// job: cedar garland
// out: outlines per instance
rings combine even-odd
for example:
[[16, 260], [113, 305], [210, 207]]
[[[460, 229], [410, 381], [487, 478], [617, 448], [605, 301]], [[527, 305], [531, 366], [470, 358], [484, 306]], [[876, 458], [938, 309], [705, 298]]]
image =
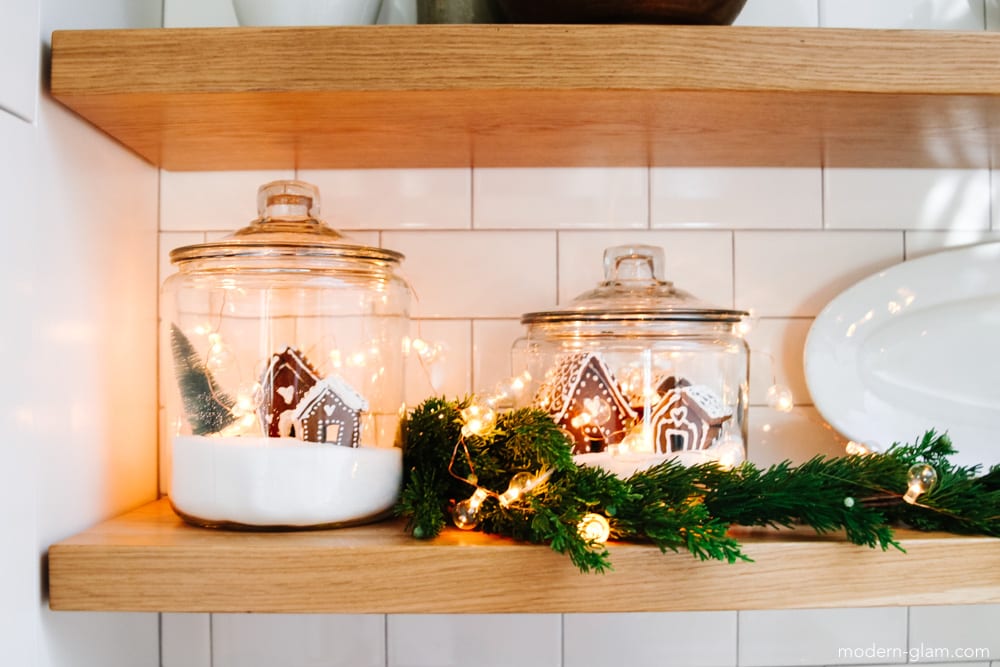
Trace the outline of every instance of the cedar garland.
[[[506, 508], [490, 496], [480, 508], [480, 531], [547, 545], [565, 555], [583, 572], [603, 572], [611, 569], [610, 554], [603, 544], [586, 541], [576, 527], [586, 513], [599, 512], [609, 519], [612, 539], [653, 543], [663, 552], [685, 550], [701, 560], [748, 561], [738, 542], [726, 533], [731, 524], [782, 528], [804, 523], [820, 533], [842, 530], [850, 542], [870, 547], [902, 549], [893, 538], [892, 525], [903, 522], [917, 529], [1000, 536], [1000, 464], [981, 476], [979, 467], [958, 467], [947, 460], [955, 451], [948, 436], [931, 431], [912, 444], [896, 444], [886, 452], [830, 458], [818, 456], [796, 467], [787, 461], [763, 469], [747, 462], [728, 471], [713, 462], [686, 467], [671, 459], [623, 480], [604, 470], [574, 464], [569, 439], [544, 411], [526, 407], [501, 414], [488, 434], [463, 436], [461, 412], [471, 401], [430, 398], [409, 413], [403, 424], [404, 485], [397, 508], [415, 538], [430, 539], [442, 531], [456, 502], [469, 498], [477, 486], [501, 493], [517, 472], [553, 471], [546, 482]], [[938, 482], [912, 505], [902, 501], [910, 465], [927, 462], [937, 470]]]

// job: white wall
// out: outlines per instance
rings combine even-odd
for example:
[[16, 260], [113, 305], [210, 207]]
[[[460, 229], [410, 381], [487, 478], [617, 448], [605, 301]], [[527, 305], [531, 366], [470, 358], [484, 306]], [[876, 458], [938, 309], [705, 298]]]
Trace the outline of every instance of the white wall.
[[[754, 372], [751, 455], [760, 462], [842, 450], [812, 409], [802, 376], [801, 353], [805, 331], [824, 301], [865, 274], [942, 246], [1000, 238], [997, 197], [989, 171], [677, 169], [415, 170], [236, 173], [165, 173], [150, 169], [43, 96], [33, 125], [0, 111], [0, 190], [12, 240], [2, 245], [4, 310], [31, 321], [28, 327], [7, 326], [2, 339], [23, 382], [0, 388], [9, 464], [0, 468], [0, 508], [10, 540], [0, 552], [0, 663], [13, 665], [136, 666], [161, 664], [167, 667], [293, 667], [347, 665], [638, 665], [841, 665], [836, 648], [982, 647], [1000, 661], [1000, 606], [614, 615], [362, 616], [162, 615], [162, 647], [157, 642], [157, 615], [48, 613], [39, 603], [39, 558], [48, 543], [155, 495], [155, 277], [151, 270], [158, 214], [161, 274], [168, 249], [239, 227], [252, 217], [255, 187], [271, 178], [295, 175], [320, 184], [329, 221], [367, 241], [406, 252], [406, 269], [420, 292], [419, 326], [422, 337], [447, 342], [450, 356], [438, 391], [451, 395], [489, 387], [504, 374], [510, 341], [519, 333], [518, 314], [571, 297], [597, 280], [601, 247], [625, 240], [659, 243], [666, 248], [672, 279], [709, 300], [760, 310], [763, 317], [751, 340], [759, 370], [763, 353], [774, 355], [776, 376], [795, 390], [798, 406], [789, 416], [772, 412], [762, 399], [771, 374]], [[750, 0], [739, 22], [769, 25], [837, 25], [981, 29], [1000, 26], [997, 0]], [[42, 0], [42, 36], [55, 27], [108, 27], [158, 24], [157, 2]], [[232, 23], [227, 0], [165, 0], [167, 26]], [[425, 378], [413, 372], [408, 400], [411, 404], [432, 390]], [[408, 3], [397, 0], [383, 18], [400, 21]], [[456, 262], [459, 255], [482, 257], [480, 262]], [[859, 658], [853, 664], [900, 662]], [[501, 282], [501, 292], [480, 287]]]
[[156, 300], [157, 172], [40, 93], [39, 64], [51, 30], [64, 27], [132, 27], [161, 25], [160, 0], [106, 0], [78, 3], [73, 0], [0, 0], [1, 34], [17, 37], [0, 47], [0, 107], [17, 113], [0, 110], [0, 189], [5, 240], [0, 246], [0, 309], [5, 315], [0, 343], [7, 352], [7, 380], [0, 388], [0, 419], [5, 435], [0, 441], [0, 518], [5, 534], [0, 551], [0, 664], [12, 667], [98, 665], [106, 667], [154, 667], [159, 661], [158, 618], [155, 614], [51, 613], [44, 598], [44, 555], [49, 544], [156, 496], [155, 450]]

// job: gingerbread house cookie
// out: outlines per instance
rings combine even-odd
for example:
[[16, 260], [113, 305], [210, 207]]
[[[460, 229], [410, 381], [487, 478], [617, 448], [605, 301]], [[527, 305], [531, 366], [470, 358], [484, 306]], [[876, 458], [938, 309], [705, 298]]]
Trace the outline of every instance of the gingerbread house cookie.
[[654, 434], [654, 441], [657, 451], [664, 453], [706, 449], [713, 443], [720, 433], [722, 424], [731, 417], [731, 412], [709, 388], [702, 385], [682, 385], [678, 382], [673, 387], [665, 391], [650, 415], [650, 424]]
[[361, 413], [368, 410], [368, 402], [340, 377], [333, 375], [317, 382], [303, 398], [295, 410], [293, 416], [297, 437], [305, 441], [328, 443], [340, 446], [359, 447], [361, 424]]
[[535, 397], [534, 404], [549, 413], [554, 421], [570, 433], [574, 441], [573, 453], [578, 454], [604, 451], [608, 445], [621, 442], [636, 415], [601, 355], [589, 352], [570, 353], [561, 358]]
[[291, 416], [294, 409], [319, 380], [319, 374], [299, 351], [288, 346], [282, 353], [272, 355], [269, 365], [262, 374], [258, 415], [263, 433], [270, 437], [293, 437], [294, 425]]

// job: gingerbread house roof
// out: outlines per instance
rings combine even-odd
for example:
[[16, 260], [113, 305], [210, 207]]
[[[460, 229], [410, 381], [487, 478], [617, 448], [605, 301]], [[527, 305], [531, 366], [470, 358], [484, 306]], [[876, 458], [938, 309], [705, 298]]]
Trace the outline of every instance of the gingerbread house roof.
[[622, 393], [610, 370], [599, 353], [593, 352], [574, 352], [562, 356], [552, 370], [551, 375], [540, 389], [536, 402], [540, 400], [545, 404], [545, 408], [557, 423], [563, 419], [576, 389], [588, 368], [592, 368], [613, 395], [617, 403], [625, 410], [631, 413], [627, 398]]
[[709, 421], [717, 423], [721, 423], [731, 416], [731, 411], [713, 391], [708, 387], [704, 385], [690, 385], [680, 390], [697, 405], [702, 410]]
[[287, 369], [295, 375], [299, 381], [311, 385], [319, 380], [320, 374], [297, 349], [287, 346], [283, 352], [273, 354], [267, 367], [262, 376], [262, 386], [268, 387], [273, 382], [275, 375], [283, 369]]
[[342, 378], [337, 375], [332, 375], [317, 382], [303, 397], [295, 408], [294, 419], [302, 420], [314, 406], [328, 393], [337, 396], [348, 409], [357, 412], [367, 411], [369, 406], [367, 400], [357, 392]]

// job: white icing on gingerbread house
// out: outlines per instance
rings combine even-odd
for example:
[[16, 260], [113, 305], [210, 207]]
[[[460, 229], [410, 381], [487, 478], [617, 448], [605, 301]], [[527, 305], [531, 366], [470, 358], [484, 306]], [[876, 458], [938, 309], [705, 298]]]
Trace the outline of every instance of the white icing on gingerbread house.
[[261, 378], [260, 398], [258, 410], [258, 415], [263, 433], [270, 437], [292, 437], [293, 424], [290, 415], [301, 400], [312, 388], [319, 379], [319, 375], [304, 356], [296, 349], [287, 347], [282, 353], [273, 355]]
[[619, 387], [607, 365], [599, 354], [588, 352], [577, 352], [563, 355], [552, 370], [535, 397], [534, 405], [550, 413], [554, 421], [570, 433], [574, 441], [573, 453], [578, 454], [604, 451], [608, 445], [620, 442], [624, 437], [636, 414]]
[[361, 425], [360, 414], [368, 409], [368, 402], [339, 376], [333, 375], [317, 382], [302, 399], [296, 408], [293, 415], [297, 437], [305, 441], [320, 442], [349, 447], [359, 447]]
[[722, 425], [732, 414], [717, 395], [704, 385], [692, 385], [690, 386], [676, 386], [664, 392], [659, 402], [652, 411], [650, 419], [657, 451], [663, 453], [707, 449], [718, 437]]

